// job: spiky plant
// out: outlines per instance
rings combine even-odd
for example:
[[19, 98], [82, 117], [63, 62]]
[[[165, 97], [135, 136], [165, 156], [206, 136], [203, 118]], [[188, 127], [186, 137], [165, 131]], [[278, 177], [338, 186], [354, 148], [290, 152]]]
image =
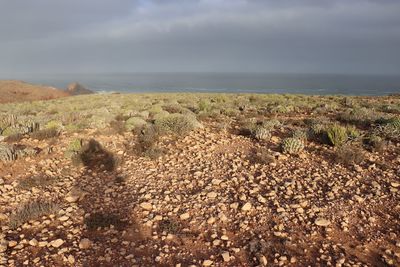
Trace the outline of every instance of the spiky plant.
[[271, 137], [272, 136], [270, 131], [267, 129], [261, 126], [259, 126], [254, 129], [253, 134], [254, 138], [260, 141], [267, 140], [269, 140]]
[[327, 136], [329, 141], [331, 145], [335, 146], [339, 146], [345, 143], [348, 139], [347, 131], [345, 127], [343, 127], [338, 124], [334, 124], [328, 128], [327, 131]]
[[282, 151], [285, 154], [299, 154], [304, 148], [304, 143], [301, 139], [295, 138], [287, 138], [283, 140], [281, 145]]

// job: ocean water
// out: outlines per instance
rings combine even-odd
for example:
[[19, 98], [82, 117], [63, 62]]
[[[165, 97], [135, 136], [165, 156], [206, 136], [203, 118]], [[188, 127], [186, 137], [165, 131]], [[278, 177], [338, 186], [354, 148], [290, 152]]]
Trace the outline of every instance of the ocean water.
[[319, 74], [275, 74], [253, 73], [99, 73], [97, 74], [31, 74], [19, 75], [11, 78], [39, 84], [50, 85], [59, 88], [66, 88], [69, 83], [76, 81], [95, 91], [140, 92], [214, 92], [249, 93], [283, 93], [328, 95], [332, 94], [351, 95], [384, 95], [400, 93], [400, 75], [341, 75]]

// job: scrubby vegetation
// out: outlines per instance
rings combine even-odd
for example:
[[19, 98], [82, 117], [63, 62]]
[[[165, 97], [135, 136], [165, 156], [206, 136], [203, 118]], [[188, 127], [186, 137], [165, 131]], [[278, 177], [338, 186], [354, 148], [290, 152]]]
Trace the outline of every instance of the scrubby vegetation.
[[43, 216], [49, 215], [54, 213], [58, 211], [59, 206], [56, 202], [49, 200], [42, 200], [33, 200], [29, 202], [22, 204], [10, 218], [10, 227], [15, 228], [31, 220], [37, 219]]
[[[71, 266], [134, 265], [145, 266], [187, 264], [203, 265], [204, 259], [212, 259], [215, 265], [244, 266], [259, 266], [261, 262], [300, 266], [329, 265], [320, 256], [316, 262], [313, 255], [321, 248], [334, 259], [342, 259], [344, 251], [337, 243], [354, 242], [368, 246], [373, 244], [364, 240], [379, 234], [379, 240], [371, 238], [373, 242], [393, 249], [397, 224], [395, 208], [398, 202], [400, 97], [360, 97], [236, 94], [111, 94], [70, 97], [56, 100], [0, 105], [0, 181], [2, 206], [0, 212], [0, 222], [6, 241], [12, 244], [0, 247], [13, 265], [20, 259], [31, 261], [30, 253], [38, 253], [42, 266], [52, 266], [69, 262]], [[298, 238], [310, 246], [309, 255], [302, 250], [292, 250], [281, 246]], [[353, 256], [348, 256], [345, 264], [359, 264]], [[165, 244], [174, 244], [174, 250], [165, 251]], [[48, 253], [60, 252], [60, 258], [49, 257]], [[86, 239], [88, 248], [83, 252], [82, 239]], [[41, 197], [58, 201], [35, 200]], [[184, 244], [196, 244], [195, 249]], [[365, 252], [362, 246], [356, 253]]]

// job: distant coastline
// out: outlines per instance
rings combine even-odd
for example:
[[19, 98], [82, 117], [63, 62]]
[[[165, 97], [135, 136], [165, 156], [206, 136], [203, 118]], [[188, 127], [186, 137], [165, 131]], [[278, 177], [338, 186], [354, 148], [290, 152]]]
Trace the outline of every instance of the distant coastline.
[[94, 91], [101, 92], [137, 92], [141, 93], [150, 92], [205, 92], [210, 93], [214, 92], [227, 93], [287, 93], [317, 95], [369, 95], [374, 96], [396, 94], [400, 93], [400, 75], [355, 75], [333, 74], [280, 74], [258, 73], [109, 73], [87, 74], [81, 73], [79, 74], [29, 74], [13, 75], [16, 77], [0, 77], [1, 78], [14, 78], [35, 84], [41, 84], [58, 88], [65, 88], [73, 81], [77, 81]]

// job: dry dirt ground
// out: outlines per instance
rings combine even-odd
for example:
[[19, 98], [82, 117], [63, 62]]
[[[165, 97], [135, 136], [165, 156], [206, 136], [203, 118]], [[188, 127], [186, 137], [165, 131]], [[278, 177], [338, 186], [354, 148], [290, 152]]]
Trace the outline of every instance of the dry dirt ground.
[[[126, 143], [133, 139], [133, 134], [107, 135], [92, 131], [60, 136], [55, 140], [37, 141], [23, 138], [22, 142], [49, 152], [34, 158], [25, 158], [9, 163], [0, 163], [0, 217], [2, 228], [0, 250], [1, 266], [393, 266], [400, 266], [400, 145], [394, 145], [382, 153], [369, 153], [365, 164], [346, 167], [332, 161], [333, 147], [308, 143], [304, 152], [297, 156], [282, 155], [279, 151], [280, 137], [274, 137], [269, 141], [259, 142], [237, 134], [237, 129], [220, 130], [212, 121], [183, 138], [163, 137], [162, 144], [167, 154], [155, 160], [127, 154]], [[59, 212], [24, 224], [13, 230], [7, 223], [11, 214], [21, 203], [41, 196], [59, 203]], [[73, 138], [96, 138], [106, 151], [99, 148], [97, 161], [87, 166], [75, 167], [64, 155], [65, 148]], [[260, 146], [269, 148], [272, 157], [268, 164], [257, 163], [254, 159], [255, 150]], [[26, 188], [20, 182], [39, 177], [49, 182]], [[115, 158], [118, 168], [108, 171], [103, 168]]]

